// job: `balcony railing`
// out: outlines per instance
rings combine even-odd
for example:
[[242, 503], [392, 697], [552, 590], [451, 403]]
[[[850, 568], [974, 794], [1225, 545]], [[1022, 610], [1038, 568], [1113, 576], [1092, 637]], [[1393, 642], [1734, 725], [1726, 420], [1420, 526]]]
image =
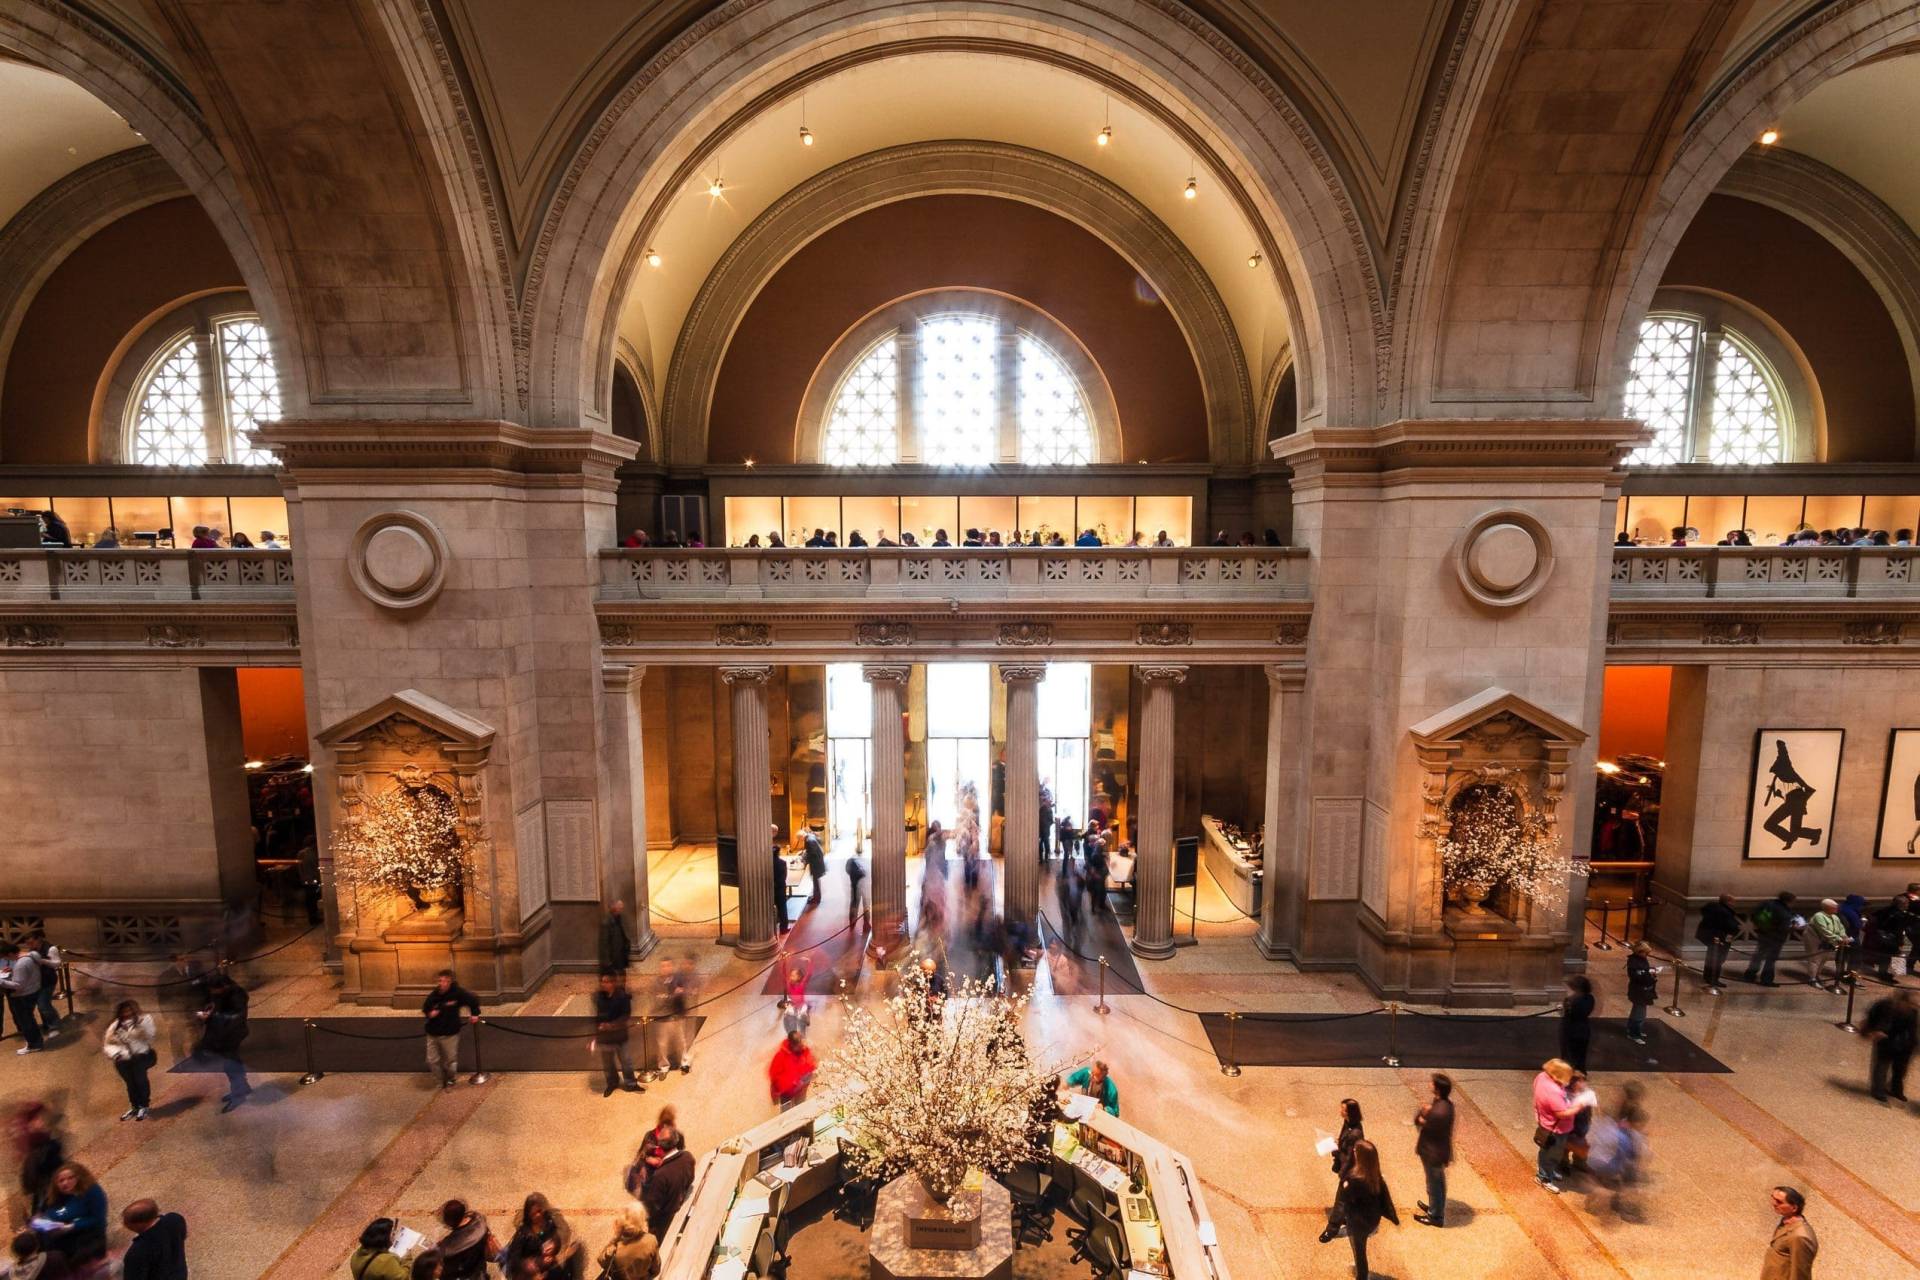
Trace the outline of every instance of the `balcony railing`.
[[1894, 599], [1920, 601], [1920, 548], [1791, 547], [1787, 548], [1674, 547], [1670, 548], [1617, 548], [1613, 554], [1610, 594], [1614, 600], [1651, 599]]
[[94, 550], [22, 549], [0, 551], [0, 604], [59, 600], [71, 602], [290, 601], [295, 597], [292, 553], [284, 550]]
[[860, 599], [871, 600], [946, 599], [1024, 601], [1304, 599], [1307, 595], [1307, 552], [1300, 548], [1050, 548], [625, 549], [602, 552], [602, 599], [679, 601]]

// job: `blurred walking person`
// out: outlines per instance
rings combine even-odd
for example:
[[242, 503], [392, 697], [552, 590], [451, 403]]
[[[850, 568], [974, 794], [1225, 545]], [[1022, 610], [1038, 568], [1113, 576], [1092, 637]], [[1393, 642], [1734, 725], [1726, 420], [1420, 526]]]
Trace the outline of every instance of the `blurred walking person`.
[[1884, 1102], [1891, 1098], [1906, 1101], [1905, 1080], [1920, 1029], [1920, 1011], [1910, 990], [1902, 988], [1870, 1005], [1862, 1028], [1871, 1043], [1870, 1091], [1873, 1099]]
[[1414, 1148], [1425, 1173], [1428, 1200], [1419, 1202], [1415, 1221], [1434, 1227], [1444, 1226], [1447, 1197], [1446, 1171], [1453, 1159], [1454, 1106], [1451, 1100], [1452, 1081], [1445, 1073], [1435, 1072], [1431, 1077], [1432, 1098], [1416, 1113], [1415, 1123], [1419, 1131]]
[[1342, 1229], [1346, 1232], [1352, 1252], [1356, 1280], [1369, 1280], [1370, 1274], [1367, 1255], [1367, 1241], [1378, 1229], [1382, 1218], [1399, 1226], [1399, 1219], [1390, 1193], [1381, 1175], [1378, 1152], [1370, 1141], [1362, 1140], [1353, 1145], [1351, 1162], [1339, 1185], [1334, 1203], [1328, 1214], [1328, 1224], [1319, 1237], [1321, 1243], [1330, 1242]]

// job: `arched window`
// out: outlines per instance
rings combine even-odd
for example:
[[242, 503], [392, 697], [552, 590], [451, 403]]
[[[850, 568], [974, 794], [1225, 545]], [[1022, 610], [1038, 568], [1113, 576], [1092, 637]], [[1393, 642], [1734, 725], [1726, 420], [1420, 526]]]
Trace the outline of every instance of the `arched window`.
[[1005, 297], [948, 294], [912, 299], [881, 311], [850, 333], [822, 366], [827, 394], [803, 410], [803, 422], [817, 422], [817, 444], [799, 452], [834, 466], [865, 467], [907, 463], [970, 469], [1002, 463], [1039, 467], [1080, 466], [1118, 458], [1118, 426], [1110, 392], [1089, 357], [1065, 331], [1045, 316]]
[[252, 446], [249, 434], [258, 423], [280, 416], [278, 382], [267, 332], [256, 315], [242, 314], [219, 317], [207, 325], [190, 328], [161, 343], [139, 376], [128, 399], [127, 456], [135, 463], [158, 466], [196, 466], [222, 462], [253, 466], [273, 465], [272, 453]]
[[1626, 389], [1625, 414], [1645, 421], [1654, 434], [1651, 441], [1628, 457], [1628, 465], [1653, 466], [1699, 463], [1733, 466], [1757, 466], [1794, 460], [1794, 419], [1789, 397], [1775, 367], [1752, 338], [1733, 328], [1711, 324], [1702, 316], [1684, 313], [1651, 314], [1642, 326]]

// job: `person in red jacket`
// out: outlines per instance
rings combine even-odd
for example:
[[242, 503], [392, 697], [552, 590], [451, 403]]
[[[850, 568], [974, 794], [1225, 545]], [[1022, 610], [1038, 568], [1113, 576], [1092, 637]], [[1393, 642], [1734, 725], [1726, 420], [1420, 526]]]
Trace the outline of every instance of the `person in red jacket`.
[[769, 1067], [770, 1089], [771, 1096], [782, 1112], [803, 1101], [816, 1066], [815, 1058], [798, 1031], [792, 1031], [775, 1051]]

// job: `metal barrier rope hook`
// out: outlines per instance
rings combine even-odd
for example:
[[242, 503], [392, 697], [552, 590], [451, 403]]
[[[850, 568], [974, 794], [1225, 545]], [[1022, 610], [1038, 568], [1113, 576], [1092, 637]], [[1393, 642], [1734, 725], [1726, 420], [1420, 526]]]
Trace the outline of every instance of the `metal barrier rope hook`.
[[1222, 1073], [1230, 1077], [1237, 1077], [1241, 1075], [1241, 1069], [1237, 1062], [1237, 1055], [1235, 1049], [1235, 1030], [1240, 1015], [1233, 1010], [1226, 1013], [1228, 1025], [1228, 1041], [1226, 1059], [1220, 1067]]
[[303, 1031], [306, 1071], [300, 1078], [299, 1083], [303, 1085], [312, 1085], [324, 1077], [324, 1073], [318, 1070], [315, 1060], [314, 1047], [314, 1023], [312, 1019], [303, 1019]]
[[1105, 999], [1106, 979], [1109, 963], [1104, 954], [1099, 957], [1100, 975], [1099, 998], [1095, 1011], [1103, 1015], [1108, 1014], [1110, 1010]]
[[1389, 1016], [1389, 1042], [1388, 1051], [1383, 1057], [1382, 1062], [1389, 1067], [1399, 1067], [1401, 1062], [1397, 1052], [1397, 1019], [1400, 1008], [1398, 1001], [1387, 1001], [1386, 1006]]

